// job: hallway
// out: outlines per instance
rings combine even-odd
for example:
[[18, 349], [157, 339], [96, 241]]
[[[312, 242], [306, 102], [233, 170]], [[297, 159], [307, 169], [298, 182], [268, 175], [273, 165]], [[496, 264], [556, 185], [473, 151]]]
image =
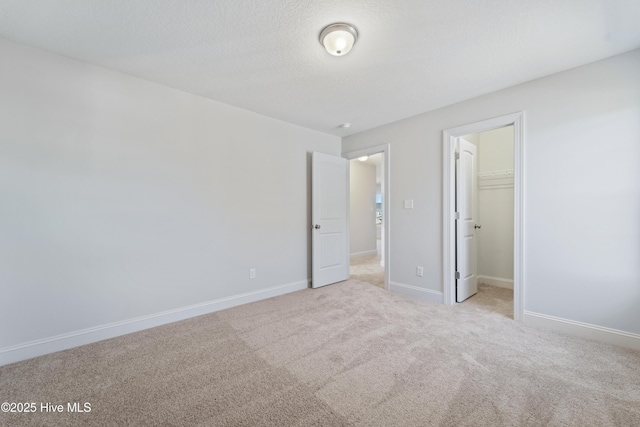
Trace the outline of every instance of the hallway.
[[350, 278], [354, 280], [365, 282], [384, 289], [384, 268], [380, 264], [381, 259], [380, 255], [370, 256], [352, 259], [350, 262]]

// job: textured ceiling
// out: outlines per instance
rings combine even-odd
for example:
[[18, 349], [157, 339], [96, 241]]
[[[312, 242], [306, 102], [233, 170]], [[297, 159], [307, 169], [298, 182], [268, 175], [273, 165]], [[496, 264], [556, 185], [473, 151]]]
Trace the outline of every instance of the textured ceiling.
[[[640, 0], [321, 0], [315, 1], [287, 0], [0, 0], [0, 37], [92, 63], [326, 133], [344, 136], [640, 47]], [[347, 57], [332, 57], [319, 45], [318, 36], [324, 25], [342, 21], [356, 25], [361, 37]], [[343, 122], [353, 123], [348, 129], [337, 128]]]

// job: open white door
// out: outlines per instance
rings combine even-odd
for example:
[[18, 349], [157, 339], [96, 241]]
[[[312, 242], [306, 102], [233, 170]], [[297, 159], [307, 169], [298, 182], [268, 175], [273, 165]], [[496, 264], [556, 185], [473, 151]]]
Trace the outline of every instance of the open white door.
[[349, 279], [348, 231], [348, 161], [344, 158], [313, 152], [312, 159], [312, 287], [316, 288]]
[[477, 242], [474, 231], [481, 226], [476, 224], [477, 207], [476, 198], [476, 148], [474, 144], [458, 137], [456, 159], [456, 210], [457, 214], [456, 229], [456, 301], [461, 302], [473, 295], [477, 292]]

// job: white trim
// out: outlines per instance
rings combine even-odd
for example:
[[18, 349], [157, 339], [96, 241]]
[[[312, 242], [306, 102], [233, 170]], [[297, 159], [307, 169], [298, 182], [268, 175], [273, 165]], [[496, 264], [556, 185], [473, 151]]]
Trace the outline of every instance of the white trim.
[[443, 291], [444, 303], [448, 305], [455, 305], [455, 221], [453, 217], [455, 202], [455, 172], [454, 161], [455, 141], [457, 137], [512, 125], [514, 126], [514, 320], [522, 321], [524, 302], [524, 156], [524, 112], [519, 112], [450, 129], [443, 130]]
[[441, 304], [443, 303], [443, 293], [441, 292], [400, 283], [394, 282], [390, 282], [389, 287], [390, 291], [409, 296], [436, 303]]
[[524, 323], [532, 326], [539, 327], [579, 337], [633, 349], [640, 351], [640, 334], [631, 333], [614, 329], [599, 326], [537, 313], [524, 311]]
[[253, 292], [249, 292], [189, 306], [127, 320], [94, 327], [7, 347], [0, 349], [0, 366], [67, 349], [143, 330], [241, 305], [309, 288], [310, 279], [273, 287]]
[[489, 276], [477, 275], [478, 283], [482, 283], [488, 285], [503, 288], [510, 289], [514, 289], [514, 281], [511, 279]]
[[384, 281], [385, 283], [385, 289], [390, 290], [390, 276], [391, 272], [390, 253], [391, 219], [390, 214], [391, 180], [391, 167], [390, 154], [391, 148], [390, 144], [383, 144], [359, 150], [341, 153], [343, 157], [352, 160], [362, 156], [382, 153], [384, 162], [383, 166], [384, 170], [384, 179], [383, 186], [384, 190], [383, 199], [384, 242], [384, 255], [380, 265], [384, 267], [385, 275]]
[[377, 255], [379, 251], [375, 250], [368, 250], [370, 251], [365, 251], [353, 253], [350, 254], [350, 259], [355, 259], [360, 258]]

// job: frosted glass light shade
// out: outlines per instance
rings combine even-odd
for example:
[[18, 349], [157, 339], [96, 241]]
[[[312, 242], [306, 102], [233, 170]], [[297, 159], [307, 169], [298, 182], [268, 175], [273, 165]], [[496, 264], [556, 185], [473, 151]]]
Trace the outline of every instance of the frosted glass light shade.
[[336, 23], [328, 26], [323, 29], [320, 35], [320, 42], [331, 55], [338, 56], [342, 56], [348, 53], [356, 42], [358, 34], [356, 29], [352, 25], [341, 23]]

